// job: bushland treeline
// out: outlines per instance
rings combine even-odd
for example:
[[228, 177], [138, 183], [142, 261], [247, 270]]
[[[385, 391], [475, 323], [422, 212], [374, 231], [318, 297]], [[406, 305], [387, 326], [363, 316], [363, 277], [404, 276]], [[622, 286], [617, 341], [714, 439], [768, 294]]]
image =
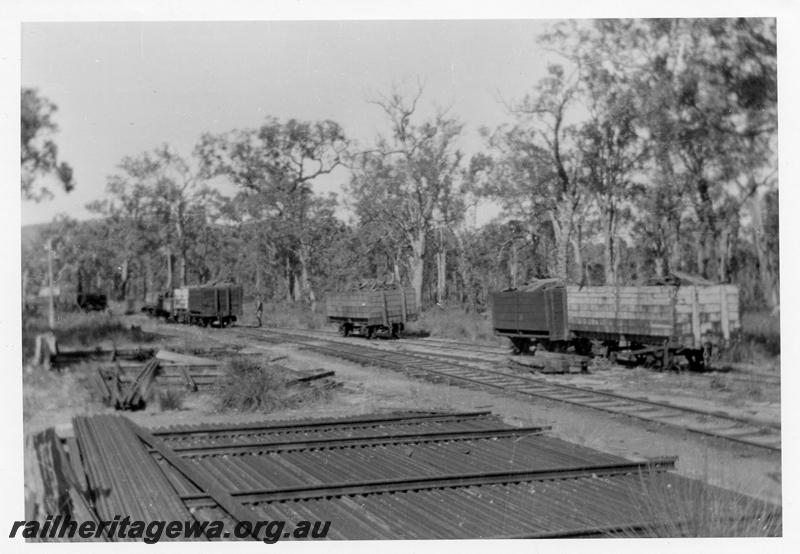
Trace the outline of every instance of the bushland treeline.
[[[369, 103], [384, 115], [388, 131], [368, 145], [355, 142], [339, 122], [268, 118], [249, 127], [199, 137], [191, 157], [183, 157], [167, 144], [124, 158], [108, 179], [106, 195], [88, 206], [98, 217], [88, 221], [58, 218], [23, 244], [23, 287], [30, 291], [46, 283], [45, 240], [54, 239], [56, 278], [63, 287], [105, 292], [118, 299], [138, 299], [173, 286], [232, 280], [272, 298], [316, 305], [325, 293], [371, 277], [411, 284], [422, 304], [452, 302], [480, 309], [491, 290], [516, 286], [532, 278], [552, 276], [584, 284], [643, 283], [677, 270], [740, 286], [745, 307], [779, 306], [776, 21], [755, 19], [676, 20], [606, 20], [558, 23], [539, 39], [542, 52], [558, 60], [524, 97], [506, 101], [508, 124], [480, 130], [484, 147], [469, 157], [459, 147], [467, 122], [449, 110], [432, 109], [423, 84], [392, 88]], [[470, 208], [490, 200], [503, 207], [499, 218], [480, 227], [470, 224]], [[328, 174], [344, 175], [343, 196], [321, 196], [312, 190], [317, 179]], [[53, 105], [24, 90], [22, 112], [35, 122], [38, 104], [54, 112]], [[31, 190], [36, 177], [23, 161], [23, 190]], [[337, 217], [337, 207], [344, 201], [354, 216], [347, 222]], [[221, 194], [220, 183], [233, 184], [234, 195]]]

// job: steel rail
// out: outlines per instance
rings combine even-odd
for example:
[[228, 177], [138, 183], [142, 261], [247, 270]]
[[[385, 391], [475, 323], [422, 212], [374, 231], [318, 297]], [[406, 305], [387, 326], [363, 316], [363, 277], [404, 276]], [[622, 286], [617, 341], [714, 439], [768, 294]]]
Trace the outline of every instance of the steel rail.
[[[509, 354], [511, 349], [498, 346], [488, 345], [484, 345], [454, 340], [449, 340], [431, 337], [418, 337], [404, 336], [401, 343], [422, 346], [426, 345], [436, 348], [442, 348], [463, 351], [465, 349], [489, 355], [502, 355]], [[345, 339], [335, 331], [289, 328], [283, 328], [265, 327], [262, 331], [272, 332], [280, 334], [294, 334], [297, 336], [308, 338], [315, 335], [323, 335], [323, 337], [339, 338]], [[497, 352], [488, 352], [487, 349], [493, 349]], [[320, 338], [320, 340], [330, 340], [327, 338]]]
[[[594, 478], [648, 471], [664, 471], [674, 468], [677, 457], [663, 457], [641, 462], [633, 462], [614, 464], [599, 464], [561, 469], [525, 470], [448, 475], [432, 477], [367, 481], [243, 491], [228, 491], [230, 495], [243, 504], [265, 503], [301, 500], [326, 499], [336, 497], [442, 489], [536, 481], [557, 480], [590, 477]], [[214, 507], [218, 504], [208, 495], [201, 493], [180, 495], [188, 508]]]
[[183, 456], [233, 454], [243, 453], [247, 451], [272, 452], [301, 451], [315, 449], [325, 449], [348, 448], [358, 446], [371, 446], [436, 442], [460, 441], [520, 437], [540, 434], [551, 428], [547, 426], [461, 431], [450, 431], [426, 433], [405, 433], [379, 436], [353, 437], [329, 439], [307, 439], [272, 442], [257, 442], [183, 446], [170, 447], [173, 451]]
[[476, 411], [472, 412], [418, 414], [411, 415], [407, 414], [388, 415], [379, 417], [370, 416], [349, 418], [345, 419], [337, 418], [320, 419], [313, 422], [303, 422], [293, 423], [264, 421], [255, 423], [233, 424], [213, 424], [183, 427], [179, 428], [160, 428], [150, 431], [155, 436], [166, 437], [207, 433], [250, 433], [262, 431], [271, 433], [290, 432], [300, 432], [304, 430], [333, 429], [343, 429], [373, 426], [396, 423], [448, 422], [492, 417], [492, 411]]

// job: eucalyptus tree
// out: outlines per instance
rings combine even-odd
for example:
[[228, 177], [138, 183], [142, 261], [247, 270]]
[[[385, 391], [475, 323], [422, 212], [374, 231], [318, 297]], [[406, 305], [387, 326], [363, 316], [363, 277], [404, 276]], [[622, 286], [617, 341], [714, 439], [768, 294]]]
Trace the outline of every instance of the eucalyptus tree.
[[582, 177], [584, 156], [581, 144], [582, 137], [573, 115], [579, 83], [576, 74], [567, 74], [562, 65], [550, 65], [546, 76], [521, 100], [508, 106], [514, 121], [512, 125], [503, 125], [494, 130], [482, 129], [490, 154], [481, 153], [473, 157], [470, 164], [470, 179], [477, 193], [500, 201], [506, 215], [527, 223], [531, 232], [544, 220], [548, 222], [554, 238], [554, 259], [550, 272], [555, 278], [568, 279], [568, 259], [576, 212], [587, 197], [585, 182]]
[[378, 138], [372, 148], [354, 155], [350, 191], [354, 198], [357, 213], [362, 220], [379, 221], [394, 234], [394, 238], [405, 253], [411, 283], [419, 306], [422, 301], [426, 253], [430, 234], [437, 224], [444, 221], [457, 190], [462, 153], [456, 146], [464, 125], [444, 109], [436, 109], [432, 116], [422, 117], [418, 109], [424, 90], [419, 82], [411, 93], [403, 93], [396, 86], [387, 94], [380, 95], [370, 102], [380, 108], [389, 123], [389, 133]]
[[54, 115], [58, 107], [35, 89], [22, 87], [21, 92], [21, 189], [23, 199], [38, 201], [53, 195], [46, 185], [40, 185], [36, 188], [37, 181], [49, 175], [54, 175], [63, 186], [66, 192], [70, 192], [74, 187], [72, 166], [58, 159], [58, 147], [52, 137], [59, 129], [54, 120]]
[[[292, 119], [282, 122], [270, 116], [259, 128], [234, 130], [227, 133], [203, 135], [195, 151], [205, 178], [223, 177], [247, 193], [258, 209], [249, 219], [275, 228], [276, 232], [266, 239], [273, 254], [280, 257], [286, 272], [287, 293], [293, 300], [306, 299], [315, 309], [316, 295], [312, 286], [310, 267], [312, 262], [314, 233], [314, 210], [318, 202], [314, 196], [313, 185], [318, 178], [330, 174], [343, 163], [347, 142], [343, 129], [334, 121], [309, 122]], [[299, 281], [299, 290], [294, 287], [295, 280]]]

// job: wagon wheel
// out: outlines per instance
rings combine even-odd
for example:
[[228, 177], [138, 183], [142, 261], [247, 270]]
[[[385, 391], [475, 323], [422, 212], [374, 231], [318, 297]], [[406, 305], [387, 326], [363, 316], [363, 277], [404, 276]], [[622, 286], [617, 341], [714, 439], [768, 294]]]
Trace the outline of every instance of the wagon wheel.
[[592, 354], [592, 344], [590, 340], [584, 338], [576, 340], [574, 344], [575, 353], [583, 356], [587, 356]]
[[711, 358], [707, 358], [706, 352], [704, 348], [703, 350], [693, 350], [689, 352], [685, 353], [685, 358], [686, 357], [689, 363], [689, 369], [692, 371], [704, 371], [708, 366], [708, 362]]
[[513, 355], [525, 354], [529, 353], [530, 349], [530, 339], [524, 338], [515, 337], [511, 339], [513, 350]]
[[635, 360], [636, 364], [644, 367], [653, 368], [660, 368], [660, 362], [654, 353], [648, 353], [635, 356]]
[[713, 345], [707, 341], [703, 346], [702, 357], [702, 361], [704, 369], [708, 369], [710, 367], [713, 355]]

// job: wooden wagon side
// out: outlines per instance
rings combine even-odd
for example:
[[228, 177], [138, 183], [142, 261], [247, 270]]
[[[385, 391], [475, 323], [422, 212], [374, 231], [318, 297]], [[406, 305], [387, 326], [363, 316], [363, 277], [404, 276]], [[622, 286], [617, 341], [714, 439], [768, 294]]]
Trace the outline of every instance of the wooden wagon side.
[[533, 291], [508, 291], [493, 293], [491, 297], [493, 329], [495, 335], [509, 337], [516, 350], [526, 351], [531, 340], [564, 341], [569, 337], [567, 314], [566, 287], [559, 286]]
[[329, 322], [338, 324], [343, 335], [347, 335], [356, 330], [365, 336], [372, 337], [378, 330], [389, 331], [394, 335], [399, 335], [403, 330], [407, 322], [417, 317], [417, 310], [414, 293], [411, 289], [398, 289], [394, 290], [347, 292], [329, 294], [326, 299], [326, 313]]
[[657, 340], [667, 340], [685, 347], [700, 348], [707, 341], [726, 342], [739, 327], [738, 288], [734, 285], [674, 286], [567, 287], [567, 305], [570, 330], [577, 335], [602, 340], [622, 337], [627, 341], [647, 343]]
[[205, 325], [216, 324], [226, 326], [238, 319], [243, 314], [243, 289], [241, 285], [223, 285], [221, 286], [194, 286], [175, 289], [173, 297], [175, 317], [178, 321], [186, 323], [196, 323]]
[[567, 304], [569, 327], [575, 337], [604, 341], [611, 349], [620, 349], [622, 343], [637, 356], [658, 357], [663, 365], [669, 365], [671, 356], [682, 355], [698, 366], [707, 362], [712, 349], [726, 343], [739, 328], [738, 287], [731, 285], [693, 285], [677, 287], [667, 286], [567, 287]]

